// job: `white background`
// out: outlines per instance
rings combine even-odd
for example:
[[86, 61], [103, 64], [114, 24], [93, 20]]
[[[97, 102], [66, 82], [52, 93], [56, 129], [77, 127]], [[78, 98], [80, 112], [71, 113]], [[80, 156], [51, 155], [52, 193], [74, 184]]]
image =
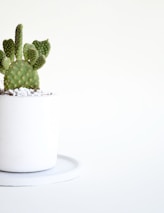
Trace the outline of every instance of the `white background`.
[[52, 48], [46, 64], [40, 71], [41, 83], [42, 88], [53, 90], [59, 95], [61, 100], [60, 153], [76, 158], [82, 163], [80, 178], [71, 182], [28, 188], [21, 187], [17, 188], [0, 188], [0, 213], [11, 213], [55, 213], [85, 213], [164, 213], [164, 167], [163, 146], [164, 136], [164, 16], [164, 2], [160, 0], [69, 0], [49, 0], [43, 1], [39, 0], [31, 1], [16, 0], [12, 1], [6, 0], [1, 2], [0, 17], [0, 40], [13, 37], [16, 25], [20, 23], [24, 24], [24, 42], [31, 42], [36, 39], [41, 40], [49, 38]]

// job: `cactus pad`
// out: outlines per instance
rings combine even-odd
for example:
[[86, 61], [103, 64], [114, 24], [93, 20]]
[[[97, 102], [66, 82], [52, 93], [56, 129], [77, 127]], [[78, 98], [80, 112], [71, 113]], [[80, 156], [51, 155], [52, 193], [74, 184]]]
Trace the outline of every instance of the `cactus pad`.
[[49, 40], [39, 41], [36, 40], [31, 44], [26, 43], [22, 49], [22, 39], [23, 37], [22, 32], [23, 26], [19, 24], [16, 28], [15, 35], [15, 43], [12, 39], [4, 40], [3, 43], [3, 47], [4, 51], [0, 50], [0, 72], [5, 75], [4, 76], [4, 88], [5, 90], [14, 89], [22, 87], [34, 89], [39, 89], [39, 82], [38, 69], [42, 67], [46, 61], [46, 57], [48, 56], [50, 49], [50, 45], [48, 41]]
[[14, 89], [22, 87], [29, 88], [33, 88], [38, 89], [39, 87], [39, 79], [37, 71], [34, 71], [32, 66], [26, 61], [20, 60], [22, 61], [16, 61], [10, 65], [9, 69], [6, 72], [6, 74], [4, 78], [4, 85], [6, 90], [11, 89], [11, 88]]

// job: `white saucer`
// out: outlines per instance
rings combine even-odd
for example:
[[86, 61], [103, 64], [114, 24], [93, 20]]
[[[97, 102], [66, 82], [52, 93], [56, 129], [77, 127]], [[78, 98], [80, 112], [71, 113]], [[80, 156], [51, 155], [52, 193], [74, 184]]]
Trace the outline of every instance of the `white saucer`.
[[57, 162], [56, 166], [51, 169], [43, 171], [38, 172], [26, 173], [18, 173], [4, 172], [0, 171], [0, 186], [34, 186], [43, 184], [47, 184], [61, 182], [70, 180], [75, 178], [79, 176], [79, 163], [74, 159], [70, 157], [62, 155], [58, 155]]

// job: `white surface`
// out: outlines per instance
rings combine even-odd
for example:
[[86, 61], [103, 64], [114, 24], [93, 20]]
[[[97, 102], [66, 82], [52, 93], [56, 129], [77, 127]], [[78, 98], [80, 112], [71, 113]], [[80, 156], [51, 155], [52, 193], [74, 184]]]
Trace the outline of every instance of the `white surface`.
[[73, 179], [78, 177], [79, 175], [78, 170], [79, 172], [79, 162], [74, 159], [70, 157], [61, 155], [58, 155], [57, 162], [56, 166], [48, 170], [38, 172], [26, 173], [13, 173], [0, 171], [0, 186], [35, 186], [43, 184], [49, 184], [72, 180]]
[[5, 213], [85, 213], [164, 213], [164, 207], [164, 166], [164, 157], [163, 153], [164, 147], [164, 37], [164, 0], [85, 0], [81, 1], [71, 0], [24, 1], [20, 0], [11, 1], [7, 0], [2, 2], [0, 15], [1, 19], [0, 39], [13, 37], [13, 31], [18, 23], [24, 23], [24, 42], [30, 42], [36, 39], [42, 39], [49, 38], [52, 44], [51, 51], [46, 64], [40, 71], [42, 85], [47, 89], [54, 89], [61, 99], [61, 125], [59, 153], [73, 157], [81, 162], [83, 166], [78, 179], [70, 182], [33, 187], [17, 188], [4, 187], [0, 188], [0, 212]]

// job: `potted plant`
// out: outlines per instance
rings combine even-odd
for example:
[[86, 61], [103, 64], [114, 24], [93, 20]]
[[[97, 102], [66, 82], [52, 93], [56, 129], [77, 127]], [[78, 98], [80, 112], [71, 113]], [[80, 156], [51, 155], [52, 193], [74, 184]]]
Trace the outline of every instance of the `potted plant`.
[[[11, 172], [33, 172], [45, 170], [54, 167], [57, 157], [57, 131], [55, 128], [57, 119], [53, 116], [58, 115], [58, 105], [57, 96], [51, 93], [47, 93], [40, 90], [38, 71], [45, 63], [50, 50], [50, 44], [48, 40], [40, 41], [34, 40], [31, 45], [27, 43], [23, 45], [22, 38], [23, 25], [19, 24], [16, 28], [15, 35], [15, 40], [9, 39], [3, 41], [3, 51], [0, 49], [0, 71], [4, 76], [4, 88], [0, 93], [0, 170]], [[55, 121], [52, 117], [56, 119]]]

